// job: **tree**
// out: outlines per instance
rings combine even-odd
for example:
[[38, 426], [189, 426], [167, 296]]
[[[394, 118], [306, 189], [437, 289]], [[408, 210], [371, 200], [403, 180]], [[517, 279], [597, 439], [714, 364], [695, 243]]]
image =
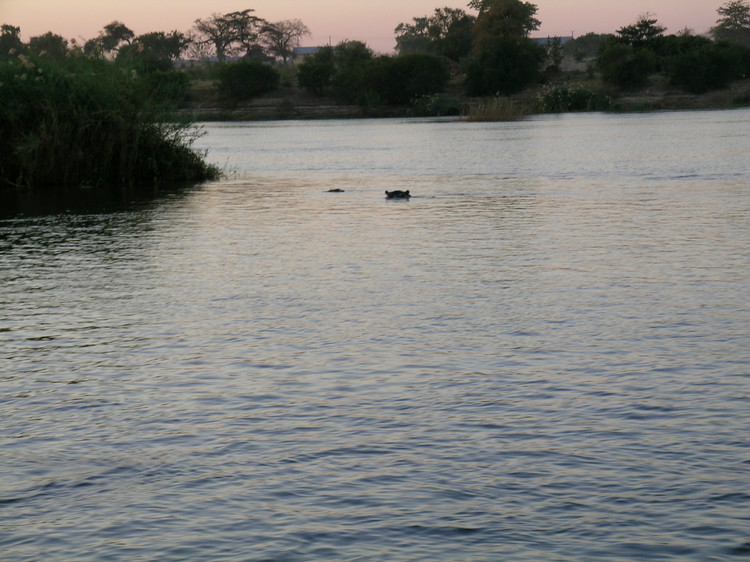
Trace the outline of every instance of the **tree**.
[[501, 94], [508, 95], [519, 91], [539, 78], [539, 69], [546, 57], [545, 48], [526, 38], [500, 37], [491, 46], [487, 46], [475, 53], [467, 69], [466, 87], [468, 94], [476, 96]]
[[130, 44], [120, 47], [117, 59], [127, 61], [139, 67], [143, 71], [147, 72], [160, 71], [167, 71], [173, 66], [173, 62], [178, 59], [187, 46], [189, 41], [183, 34], [177, 31], [173, 31], [169, 33], [159, 32], [153, 32], [138, 36]]
[[732, 0], [718, 8], [717, 12], [721, 17], [717, 22], [717, 26], [711, 30], [712, 36], [717, 40], [724, 40], [750, 46], [750, 3], [742, 0]]
[[89, 53], [99, 52], [103, 54], [108, 54], [118, 51], [121, 46], [129, 44], [135, 36], [132, 30], [119, 21], [114, 21], [104, 27], [103, 31], [96, 38], [88, 40], [84, 45], [84, 52]]
[[471, 48], [473, 27], [476, 18], [459, 9], [446, 7], [435, 10], [432, 16], [427, 17], [413, 18], [413, 24], [400, 23], [395, 29], [398, 53], [402, 55], [413, 53], [427, 53], [444, 56], [454, 60], [458, 60], [469, 55]]
[[16, 27], [8, 24], [3, 24], [0, 28], [0, 61], [8, 60], [17, 56], [24, 45], [20, 38], [20, 27]]
[[336, 66], [333, 47], [329, 46], [323, 46], [316, 53], [306, 58], [303, 62], [299, 64], [297, 77], [299, 86], [318, 96], [324, 95], [333, 82], [333, 78], [336, 72]]
[[63, 60], [68, 50], [68, 41], [62, 37], [51, 32], [47, 32], [46, 34], [30, 38], [29, 43], [30, 50], [36, 54], [42, 56], [46, 56], [59, 62]]
[[549, 36], [545, 45], [546, 55], [547, 72], [556, 73], [560, 72], [564, 56], [563, 54], [562, 43], [561, 39], [558, 37], [551, 38]]
[[567, 42], [563, 47], [564, 52], [572, 55], [576, 61], [580, 62], [588, 58], [596, 57], [603, 45], [613, 40], [615, 36], [611, 34], [598, 34], [591, 32], [575, 38]]
[[659, 25], [656, 18], [650, 14], [646, 13], [641, 15], [635, 23], [618, 29], [617, 32], [623, 42], [636, 48], [646, 46], [653, 43], [657, 38], [661, 37], [666, 29], [664, 26]]
[[340, 43], [335, 47], [334, 52], [335, 73], [333, 77], [333, 87], [334, 93], [337, 97], [351, 102], [358, 101], [364, 89], [363, 84], [367, 78], [367, 63], [373, 59], [374, 55], [373, 51], [363, 42], [354, 40], [348, 40]]
[[467, 69], [467, 91], [473, 95], [493, 95], [497, 93], [509, 94], [520, 90], [539, 77], [539, 69], [546, 57], [545, 48], [528, 38], [529, 33], [539, 27], [540, 22], [534, 17], [538, 8], [533, 4], [519, 0], [472, 0], [468, 5], [479, 11], [474, 30], [474, 36], [472, 60]]
[[531, 32], [538, 29], [542, 22], [534, 17], [537, 11], [537, 6], [533, 4], [519, 0], [471, 0], [468, 6], [479, 11], [474, 30], [474, 47], [482, 48], [497, 38], [502, 37], [528, 37]]
[[259, 49], [260, 38], [264, 29], [268, 26], [268, 22], [252, 14], [252, 8], [241, 11], [224, 14], [213, 13], [209, 18], [195, 20], [194, 28], [196, 32], [194, 40], [199, 43], [213, 46], [219, 64], [225, 62], [227, 55], [243, 53], [247, 58], [253, 58]]
[[281, 58], [285, 65], [292, 55], [294, 47], [299, 46], [301, 38], [312, 35], [309, 29], [300, 19], [293, 19], [276, 22], [268, 26], [264, 35], [264, 42], [267, 50], [274, 56]]
[[261, 39], [269, 27], [269, 23], [265, 20], [251, 14], [254, 10], [248, 9], [238, 12], [234, 12], [228, 15], [233, 20], [236, 31], [236, 52], [247, 59], [254, 59], [258, 60], [268, 58], [262, 44]]

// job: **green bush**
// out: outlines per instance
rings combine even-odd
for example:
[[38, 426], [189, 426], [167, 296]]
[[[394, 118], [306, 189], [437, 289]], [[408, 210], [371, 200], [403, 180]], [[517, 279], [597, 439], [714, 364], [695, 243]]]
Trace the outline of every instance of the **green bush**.
[[42, 58], [21, 55], [0, 65], [0, 155], [0, 186], [96, 186], [130, 184], [149, 184], [215, 178], [219, 171], [206, 164], [201, 155], [191, 149], [197, 133], [190, 125], [165, 122], [164, 115], [151, 99], [143, 95], [144, 81], [135, 71], [112, 62], [75, 55], [58, 64]]
[[439, 57], [432, 55], [416, 53], [394, 57], [380, 57], [369, 64], [365, 69], [364, 88], [373, 92], [387, 104], [392, 105], [408, 105], [413, 101], [424, 96], [430, 96], [444, 90], [450, 76], [448, 69]]
[[257, 61], [240, 61], [238, 62], [224, 64], [218, 67], [217, 72], [220, 91], [227, 97], [235, 101], [245, 101], [257, 96], [274, 90], [279, 87], [280, 79], [280, 73], [270, 66]]
[[599, 68], [604, 82], [624, 90], [632, 90], [647, 85], [649, 75], [656, 70], [657, 64], [656, 57], [653, 52], [646, 48], [637, 48], [618, 42], [612, 42], [603, 47], [598, 59]]
[[537, 80], [540, 75], [540, 67], [546, 57], [546, 51], [543, 47], [526, 38], [501, 37], [477, 53], [467, 67], [466, 89], [470, 96], [479, 96], [500, 94], [507, 95], [515, 93]]
[[156, 71], [143, 76], [144, 94], [155, 101], [169, 105], [178, 105], [182, 103], [187, 99], [189, 90], [190, 80], [189, 76], [185, 72], [177, 71]]
[[669, 59], [666, 65], [667, 74], [672, 83], [692, 93], [702, 93], [712, 90], [725, 88], [733, 81], [748, 76], [748, 63], [750, 50], [740, 45], [722, 42], [716, 43], [706, 42], [694, 48], [675, 55]]
[[318, 52], [307, 58], [299, 64], [297, 79], [299, 87], [304, 89], [315, 95], [319, 96], [324, 94], [332, 84], [336, 69], [333, 47], [327, 46], [321, 48]]

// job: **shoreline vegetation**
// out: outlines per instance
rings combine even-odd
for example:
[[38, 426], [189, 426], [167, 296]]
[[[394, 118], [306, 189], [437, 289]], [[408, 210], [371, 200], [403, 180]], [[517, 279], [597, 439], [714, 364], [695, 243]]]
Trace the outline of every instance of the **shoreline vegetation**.
[[728, 109], [750, 107], [750, 80], [738, 80], [724, 89], [698, 94], [692, 94], [672, 87], [658, 76], [652, 77], [650, 85], [638, 91], [602, 93], [598, 104], [581, 107], [570, 107], [570, 101], [558, 102], [568, 104], [552, 109], [544, 104], [544, 96], [555, 95], [569, 97], [571, 92], [581, 88], [581, 84], [587, 84], [596, 91], [607, 91], [594, 83], [581, 81], [576, 72], [561, 76], [561, 81], [555, 85], [535, 86], [511, 96], [470, 97], [448, 91], [427, 97], [417, 104], [373, 107], [339, 102], [334, 98], [323, 98], [310, 95], [297, 88], [282, 88], [243, 103], [223, 103], [216, 94], [207, 93], [205, 84], [197, 85], [182, 107], [175, 110], [175, 117], [200, 122], [370, 118], [455, 117], [460, 120], [477, 121], [498, 121], [517, 120], [531, 115], [588, 111], [635, 112], [674, 110], [695, 110]]
[[519, 0], [470, 0], [468, 5], [477, 15], [453, 8], [437, 8], [433, 14], [396, 26], [396, 55], [377, 54], [364, 43], [356, 40], [312, 48], [299, 55], [293, 48], [310, 32], [299, 19], [270, 23], [248, 10], [199, 19], [190, 34], [154, 32], [138, 36], [117, 20], [104, 27], [100, 35], [80, 45], [50, 32], [22, 43], [18, 26], [0, 25], [0, 188], [48, 187], [98, 189], [120, 186], [158, 186], [215, 179], [222, 173], [192, 147], [201, 130], [194, 122], [221, 121], [399, 117], [451, 117], [471, 121], [512, 121], [534, 114], [582, 111], [635, 111], [750, 107], [750, 4], [745, 0], [731, 0], [716, 10], [722, 17], [709, 34], [700, 36], [687, 29], [670, 36], [650, 13], [611, 34], [587, 34], [580, 37], [531, 39], [541, 22], [535, 18], [537, 5]]
[[172, 109], [144, 92], [145, 84], [136, 71], [107, 61], [74, 56], [66, 59], [63, 64], [42, 57], [20, 54], [14, 62], [0, 65], [0, 154], [0, 183], [5, 187], [79, 187], [88, 189], [106, 186], [161, 185], [177, 182], [199, 181], [218, 177], [219, 170], [205, 162], [202, 154], [193, 150], [192, 145], [199, 132], [190, 122], [174, 120]]

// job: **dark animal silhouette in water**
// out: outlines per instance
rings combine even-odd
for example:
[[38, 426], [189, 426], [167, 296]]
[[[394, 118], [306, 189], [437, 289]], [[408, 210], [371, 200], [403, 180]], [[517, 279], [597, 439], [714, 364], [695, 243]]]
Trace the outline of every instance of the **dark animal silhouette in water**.
[[328, 192], [333, 193], [339, 193], [344, 192], [344, 190], [339, 188], [335, 188], [333, 189], [329, 189]]
[[398, 190], [390, 191], [390, 192], [386, 190], [385, 193], [387, 199], [407, 199], [411, 197], [409, 190], [404, 191]]

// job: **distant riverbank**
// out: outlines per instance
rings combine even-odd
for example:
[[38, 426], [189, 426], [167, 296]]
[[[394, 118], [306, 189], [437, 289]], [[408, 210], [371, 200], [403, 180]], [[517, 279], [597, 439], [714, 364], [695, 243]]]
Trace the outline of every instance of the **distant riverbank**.
[[[333, 98], [313, 96], [297, 88], [291, 87], [282, 88], [242, 104], [227, 104], [222, 102], [209, 86], [199, 84], [193, 88], [189, 102], [179, 111], [180, 115], [196, 121], [245, 121], [311, 119], [325, 119], [375, 117], [410, 117], [426, 115], [422, 109], [411, 106], [387, 106], [369, 107], [342, 103]], [[723, 109], [750, 106], [750, 79], [735, 82], [728, 88], [701, 94], [690, 94], [672, 87], [662, 79], [654, 78], [647, 88], [633, 92], [608, 93], [608, 111], [645, 111], [699, 109]], [[433, 115], [466, 115], [470, 108], [484, 102], [482, 98], [467, 97], [454, 90], [434, 97], [441, 109]], [[521, 108], [523, 114], [533, 114], [546, 112], [537, 103], [543, 86], [538, 86], [506, 99], [509, 103]], [[569, 81], [562, 84], [579, 82]]]

